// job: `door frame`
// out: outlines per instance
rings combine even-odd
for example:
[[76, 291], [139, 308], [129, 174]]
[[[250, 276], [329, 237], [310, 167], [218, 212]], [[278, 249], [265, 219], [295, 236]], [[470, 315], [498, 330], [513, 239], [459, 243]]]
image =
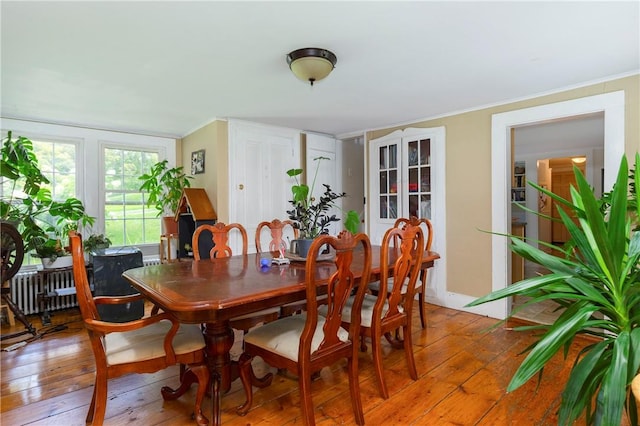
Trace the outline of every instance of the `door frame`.
[[[605, 171], [603, 192], [610, 190], [614, 183], [620, 160], [625, 151], [624, 127], [625, 123], [625, 101], [624, 90], [609, 93], [501, 113], [492, 115], [491, 153], [492, 163], [492, 229], [495, 233], [492, 237], [492, 292], [508, 286], [511, 273], [508, 238], [497, 234], [509, 234], [511, 219], [510, 198], [509, 193], [511, 174], [511, 147], [510, 130], [514, 127], [535, 124], [582, 115], [600, 112], [604, 112], [604, 165]], [[486, 304], [482, 312], [494, 318], [505, 319], [511, 312], [511, 297]]]

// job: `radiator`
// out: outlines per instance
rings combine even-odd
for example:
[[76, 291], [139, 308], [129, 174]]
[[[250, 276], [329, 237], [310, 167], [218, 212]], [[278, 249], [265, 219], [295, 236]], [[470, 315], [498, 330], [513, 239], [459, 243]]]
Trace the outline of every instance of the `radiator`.
[[[25, 315], [37, 314], [42, 311], [38, 298], [38, 294], [44, 293], [43, 283], [38, 279], [38, 275], [36, 271], [17, 273], [10, 282], [11, 296], [12, 300], [21, 308]], [[48, 281], [49, 285], [47, 290], [50, 292], [67, 289], [74, 287], [73, 274], [72, 270], [64, 270], [66, 271], [54, 272], [49, 275]], [[75, 294], [70, 295], [60, 296], [50, 298], [48, 302], [48, 310], [52, 311], [69, 308], [77, 306], [77, 300]], [[160, 264], [160, 258], [149, 258], [143, 260], [144, 266]]]

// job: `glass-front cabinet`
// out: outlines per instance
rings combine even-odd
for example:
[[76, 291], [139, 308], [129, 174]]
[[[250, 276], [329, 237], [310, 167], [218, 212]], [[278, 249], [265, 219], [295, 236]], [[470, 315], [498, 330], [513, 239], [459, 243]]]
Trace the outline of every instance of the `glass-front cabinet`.
[[369, 157], [370, 171], [371, 204], [369, 205], [370, 231], [374, 241], [381, 241], [385, 231], [392, 226], [397, 218], [414, 216], [430, 219], [433, 223], [434, 181], [433, 155], [437, 138], [444, 139], [444, 129], [408, 129], [394, 132], [389, 135], [370, 141]]

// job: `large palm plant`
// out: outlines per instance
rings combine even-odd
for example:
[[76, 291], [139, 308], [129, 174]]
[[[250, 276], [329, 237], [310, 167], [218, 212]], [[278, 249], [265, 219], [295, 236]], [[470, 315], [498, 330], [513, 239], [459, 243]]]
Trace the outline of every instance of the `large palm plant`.
[[637, 189], [640, 185], [640, 155], [636, 154], [636, 167], [633, 175], [634, 185], [627, 185], [628, 162], [623, 156], [617, 179], [608, 201], [608, 209], [603, 212], [591, 188], [579, 170], [574, 168], [577, 186], [571, 188], [571, 200], [566, 200], [536, 185], [531, 184], [576, 215], [578, 221], [577, 225], [564, 210], [559, 209], [562, 221], [570, 233], [571, 242], [556, 256], [529, 245], [520, 239], [512, 237], [512, 250], [524, 258], [549, 270], [548, 274], [526, 279], [473, 301], [469, 306], [517, 295], [530, 296], [530, 304], [552, 299], [561, 306], [561, 314], [553, 324], [519, 328], [541, 330], [540, 336], [512, 378], [507, 391], [513, 391], [542, 371], [546, 363], [562, 348], [567, 349], [577, 335], [587, 335], [595, 338], [594, 343], [585, 348], [575, 361], [562, 396], [559, 414], [559, 424], [570, 424], [585, 412], [587, 424], [619, 426], [625, 407], [632, 425], [638, 425], [638, 408], [630, 390], [631, 381], [640, 371], [640, 231], [633, 228], [629, 207], [633, 206], [638, 215]]

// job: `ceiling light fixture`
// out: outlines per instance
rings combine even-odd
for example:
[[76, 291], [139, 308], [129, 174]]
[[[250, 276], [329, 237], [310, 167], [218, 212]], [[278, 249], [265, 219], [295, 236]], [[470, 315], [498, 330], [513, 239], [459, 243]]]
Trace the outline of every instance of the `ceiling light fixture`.
[[586, 157], [574, 157], [573, 159], [572, 157], [572, 162], [577, 163], [575, 164], [580, 164], [585, 162], [586, 161]]
[[335, 66], [337, 59], [335, 54], [325, 49], [317, 48], [304, 48], [290, 52], [287, 56], [287, 61], [293, 74], [302, 81], [308, 82], [313, 86], [315, 81], [319, 81], [328, 76]]

